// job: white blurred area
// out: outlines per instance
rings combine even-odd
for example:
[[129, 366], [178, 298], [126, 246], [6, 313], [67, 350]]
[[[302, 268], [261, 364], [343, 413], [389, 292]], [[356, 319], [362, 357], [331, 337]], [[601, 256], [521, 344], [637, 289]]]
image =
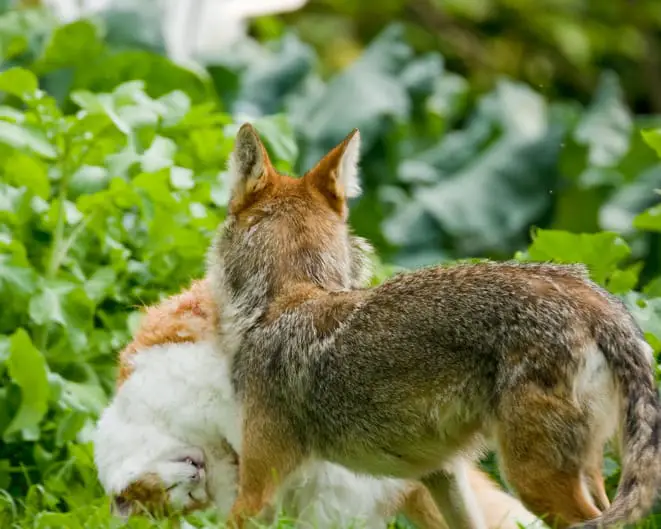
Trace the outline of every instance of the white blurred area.
[[308, 0], [43, 0], [43, 4], [49, 7], [63, 21], [68, 22], [115, 8], [130, 10], [138, 6], [142, 9], [149, 3], [159, 17], [168, 55], [174, 60], [181, 63], [191, 62], [199, 57], [216, 53], [230, 47], [245, 35], [248, 18], [297, 10], [306, 4]]

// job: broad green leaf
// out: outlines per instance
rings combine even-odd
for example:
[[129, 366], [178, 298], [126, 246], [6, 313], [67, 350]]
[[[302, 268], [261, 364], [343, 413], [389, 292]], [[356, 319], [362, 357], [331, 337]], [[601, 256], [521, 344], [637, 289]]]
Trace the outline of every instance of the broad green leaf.
[[[619, 186], [602, 205], [599, 211], [599, 224], [602, 229], [619, 233], [625, 236], [632, 235], [637, 222], [636, 218], [643, 211], [659, 202], [659, 195], [653, 191], [661, 187], [661, 163], [643, 171], [630, 183]], [[639, 225], [638, 229], [647, 229]]]
[[592, 234], [578, 234], [555, 230], [537, 230], [533, 237], [533, 242], [528, 249], [528, 254], [531, 259], [537, 261], [552, 261], [560, 263], [582, 263], [588, 266], [592, 276], [595, 281], [605, 286], [609, 277], [618, 270], [618, 265], [632, 253], [625, 241], [617, 233], [603, 232]]
[[90, 21], [79, 20], [74, 22], [60, 26], [55, 30], [46, 44], [43, 54], [37, 59], [36, 68], [43, 73], [64, 67], [79, 66], [89, 68], [94, 62], [103, 49], [103, 45], [99, 37], [97, 28]]
[[23, 99], [27, 96], [31, 96], [38, 90], [38, 79], [31, 71], [18, 67], [14, 67], [5, 71], [0, 74], [0, 90], [16, 96]]
[[303, 165], [308, 167], [339, 142], [354, 128], [359, 128], [364, 148], [369, 148], [383, 130], [384, 120], [395, 118], [403, 119], [408, 116], [411, 108], [406, 86], [400, 76], [401, 71], [412, 56], [413, 51], [403, 38], [403, 27], [399, 25], [390, 25], [375, 38], [359, 59], [312, 97], [299, 103], [292, 111], [291, 119], [298, 132], [315, 147], [307, 152]]
[[10, 291], [16, 292], [20, 295], [25, 296], [30, 295], [36, 288], [37, 275], [33, 269], [13, 264], [11, 257], [7, 255], [0, 255], [0, 294]]
[[277, 49], [262, 49], [260, 55], [248, 65], [239, 80], [237, 78], [238, 68], [229, 62], [236, 63], [236, 58], [225, 58], [226, 64], [217, 63], [211, 74], [224, 103], [231, 104], [234, 95], [238, 100], [235, 104], [240, 108], [252, 108], [259, 109], [259, 115], [269, 115], [280, 111], [284, 97], [297, 88], [314, 67], [313, 49], [293, 34], [286, 34], [278, 43]]
[[8, 369], [11, 380], [21, 388], [21, 404], [12, 421], [3, 434], [6, 437], [16, 432], [33, 428], [38, 425], [46, 413], [48, 403], [49, 391], [46, 362], [41, 352], [33, 345], [27, 332], [23, 329], [18, 329], [11, 337], [11, 351], [8, 363]]
[[649, 299], [635, 292], [631, 292], [622, 297], [625, 303], [644, 332], [647, 340], [657, 353], [661, 350], [661, 298], [653, 298]]
[[96, 94], [86, 90], [79, 90], [72, 92], [70, 96], [72, 101], [77, 104], [80, 108], [92, 114], [101, 114], [105, 112], [105, 108], [103, 96], [107, 96], [107, 94]]
[[176, 90], [180, 90], [186, 93], [193, 103], [198, 103], [208, 98], [208, 91], [204, 81], [201, 77], [189, 69], [179, 66], [163, 56], [141, 50], [128, 50], [115, 53], [102, 55], [87, 68], [78, 68], [75, 72], [74, 86], [76, 90], [83, 89], [91, 89], [95, 92], [109, 92], [126, 82], [140, 79], [147, 93], [152, 97], [157, 98]]
[[47, 173], [47, 167], [44, 163], [29, 156], [23, 153], [17, 152], [5, 161], [5, 175], [9, 183], [18, 187], [25, 186], [33, 194], [45, 200], [50, 199], [50, 184]]
[[629, 111], [624, 102], [624, 98], [618, 78], [613, 72], [605, 72], [601, 77], [599, 85], [593, 101], [574, 132], [574, 136], [578, 142], [589, 147], [589, 163], [599, 167], [607, 167], [612, 166], [620, 160], [628, 150], [632, 131], [633, 122]]
[[70, 329], [85, 329], [90, 325], [93, 312], [93, 306], [92, 301], [82, 288], [72, 283], [64, 281], [44, 281], [39, 290], [30, 300], [29, 313], [31, 320], [38, 325], [44, 325], [50, 323], [55, 323]]
[[107, 188], [110, 178], [110, 176], [106, 168], [97, 166], [83, 165], [71, 176], [69, 183], [69, 192], [71, 197], [74, 198], [84, 194], [90, 194], [95, 193]]
[[90, 299], [96, 303], [99, 303], [110, 291], [115, 284], [117, 276], [114, 270], [110, 267], [105, 266], [97, 269], [89, 279], [85, 282], [85, 290]]
[[48, 159], [54, 159], [58, 156], [55, 148], [47, 139], [45, 134], [40, 130], [29, 125], [21, 125], [4, 121], [0, 121], [0, 143], [4, 143], [20, 150], [25, 150], [41, 156]]
[[173, 158], [176, 151], [176, 145], [172, 140], [158, 135], [144, 154], [141, 159], [142, 169], [145, 172], [155, 172], [165, 168], [171, 167], [174, 162]]
[[88, 383], [78, 383], [61, 378], [62, 388], [61, 404], [72, 410], [83, 412], [92, 413], [98, 415], [107, 404], [107, 397], [102, 388], [98, 384]]
[[659, 232], [661, 231], [661, 204], [657, 204], [643, 212], [634, 219], [633, 224], [637, 229], [641, 230]]
[[651, 130], [645, 130], [641, 131], [642, 136], [644, 140], [649, 146], [655, 150], [657, 154], [661, 157], [661, 129], [655, 129]]
[[187, 94], [179, 90], [175, 90], [159, 98], [158, 102], [163, 105], [164, 109], [162, 113], [163, 125], [167, 127], [176, 125], [184, 118], [191, 108], [191, 101]]
[[195, 184], [193, 177], [193, 171], [187, 168], [176, 166], [170, 167], [170, 180], [171, 184], [174, 189], [189, 190], [194, 188]]
[[3, 105], [0, 105], [0, 120], [7, 121], [22, 124], [25, 120], [25, 114], [19, 110], [15, 109], [15, 108]]
[[75, 437], [84, 425], [87, 418], [85, 414], [76, 410], [65, 413], [58, 421], [55, 439], [56, 446], [60, 447], [69, 442], [75, 440]]
[[29, 308], [29, 314], [32, 321], [38, 325], [43, 325], [48, 322], [55, 322], [66, 326], [66, 321], [60, 297], [58, 292], [51, 288], [43, 288], [40, 292], [31, 298]]

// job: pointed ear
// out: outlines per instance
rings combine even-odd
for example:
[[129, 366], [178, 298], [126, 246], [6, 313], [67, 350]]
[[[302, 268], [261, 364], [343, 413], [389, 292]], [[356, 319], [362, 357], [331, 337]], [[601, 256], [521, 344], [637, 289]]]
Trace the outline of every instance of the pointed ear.
[[230, 203], [230, 209], [231, 213], [238, 211], [250, 196], [264, 188], [268, 182], [272, 167], [266, 150], [253, 126], [245, 122], [238, 131], [233, 151], [229, 160], [229, 171], [231, 178], [232, 189]]
[[349, 198], [359, 196], [361, 191], [358, 173], [358, 165], [360, 150], [360, 132], [355, 128], [343, 141], [326, 155], [306, 176], [318, 190], [330, 200], [332, 204], [339, 202], [343, 203]]
[[125, 498], [121, 496], [116, 496], [112, 498], [110, 509], [111, 511], [111, 515], [119, 518], [123, 520], [127, 520], [131, 515], [133, 511], [130, 501]]

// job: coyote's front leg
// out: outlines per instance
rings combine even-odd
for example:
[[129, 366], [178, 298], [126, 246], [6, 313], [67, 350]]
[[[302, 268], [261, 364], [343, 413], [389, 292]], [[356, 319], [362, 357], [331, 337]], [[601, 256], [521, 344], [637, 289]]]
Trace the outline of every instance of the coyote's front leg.
[[249, 412], [247, 409], [244, 413], [242, 452], [240, 456], [238, 494], [229, 516], [228, 527], [236, 529], [242, 529], [247, 521], [257, 517], [264, 512], [265, 508], [272, 505], [278, 486], [303, 462], [303, 454], [297, 443], [284, 433], [288, 430], [271, 418], [265, 418], [263, 413]]

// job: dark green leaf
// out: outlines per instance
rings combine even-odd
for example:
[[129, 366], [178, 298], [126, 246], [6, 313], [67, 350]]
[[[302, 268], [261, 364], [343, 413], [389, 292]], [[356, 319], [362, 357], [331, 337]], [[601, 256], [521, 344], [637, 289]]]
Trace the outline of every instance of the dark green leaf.
[[33, 428], [38, 425], [46, 413], [49, 393], [46, 362], [41, 352], [33, 345], [27, 332], [23, 329], [18, 329], [11, 337], [11, 350], [8, 367], [10, 377], [15, 384], [21, 388], [21, 404], [12, 421], [3, 434], [6, 437], [16, 432]]

